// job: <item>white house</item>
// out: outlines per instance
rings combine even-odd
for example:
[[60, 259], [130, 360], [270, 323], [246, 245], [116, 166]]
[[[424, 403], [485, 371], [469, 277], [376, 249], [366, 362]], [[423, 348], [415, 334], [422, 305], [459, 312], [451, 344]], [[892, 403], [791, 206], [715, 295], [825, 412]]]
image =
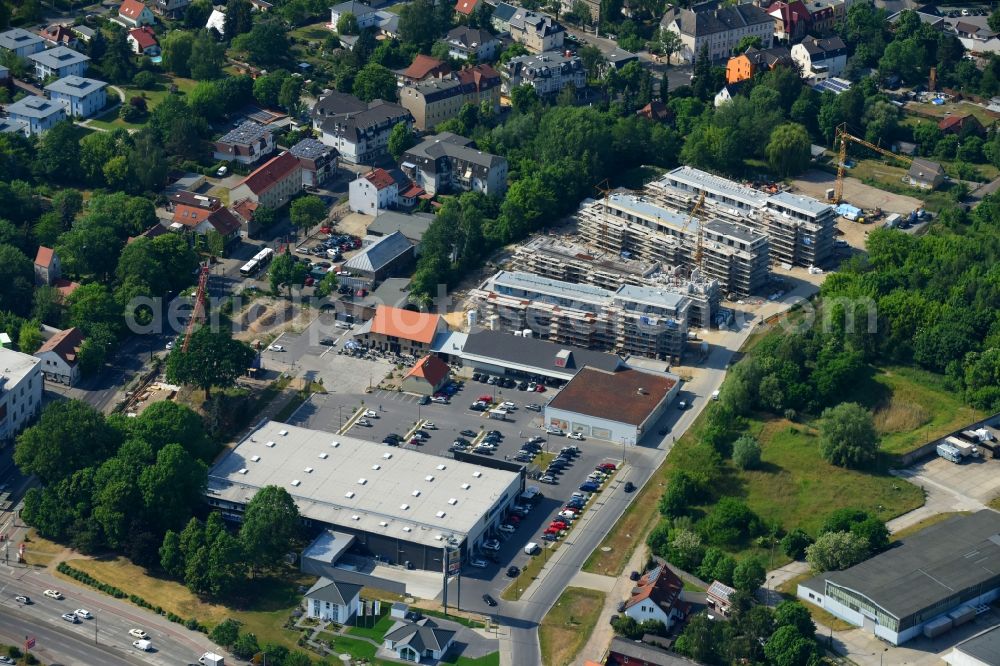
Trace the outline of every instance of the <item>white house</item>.
[[350, 1], [341, 3], [330, 8], [331, 16], [330, 29], [335, 30], [341, 17], [346, 14], [352, 14], [357, 21], [358, 27], [362, 29], [372, 27], [376, 25], [378, 20], [377, 12], [368, 5], [352, 0], [348, 0]]
[[791, 51], [792, 60], [799, 66], [804, 77], [813, 82], [821, 81], [840, 76], [846, 68], [847, 58], [847, 49], [846, 45], [839, 36], [819, 39], [808, 35], [803, 41], [792, 46]]
[[688, 605], [680, 599], [683, 586], [681, 579], [664, 564], [660, 564], [642, 576], [636, 584], [629, 599], [625, 603], [624, 614], [638, 622], [653, 620], [663, 622], [668, 631], [676, 621], [683, 619], [689, 609]]
[[69, 115], [73, 117], [88, 118], [102, 110], [106, 105], [106, 90], [107, 84], [103, 81], [75, 76], [69, 76], [60, 79], [48, 85], [45, 89], [49, 94], [50, 99], [61, 103], [65, 106]]
[[75, 327], [60, 331], [44, 343], [33, 355], [41, 361], [41, 369], [46, 380], [71, 386], [75, 384], [79, 377], [79, 353], [84, 341], [83, 333]]
[[225, 32], [225, 12], [221, 9], [212, 8], [213, 9], [206, 23], [205, 28], [209, 30], [214, 29], [218, 32], [220, 36], [224, 36]]
[[25, 124], [25, 132], [30, 135], [38, 135], [54, 126], [58, 122], [67, 119], [66, 107], [59, 102], [36, 96], [29, 96], [6, 106], [9, 118], [14, 121], [19, 121]]
[[503, 81], [501, 91], [509, 95], [512, 90], [522, 85], [531, 85], [540, 97], [553, 96], [557, 94], [566, 86], [571, 86], [577, 90], [586, 86], [586, 72], [581, 58], [575, 55], [566, 56], [560, 53], [549, 52], [536, 55], [527, 55], [511, 58], [501, 70]]
[[447, 33], [444, 40], [449, 45], [449, 55], [454, 58], [462, 60], [468, 60], [474, 57], [479, 63], [493, 60], [498, 53], [501, 42], [488, 31], [483, 29], [471, 28], [467, 26], [458, 26]]
[[148, 26], [144, 26], [129, 30], [126, 39], [132, 52], [136, 54], [154, 56], [159, 55], [161, 50], [157, 39], [153, 29]]
[[125, 0], [119, 8], [118, 17], [119, 21], [127, 27], [133, 28], [145, 25], [153, 25], [156, 19], [151, 10], [140, 0]]
[[33, 356], [0, 347], [0, 441], [10, 440], [23, 429], [26, 425], [38, 412], [42, 404], [43, 382], [41, 370], [41, 361]]
[[760, 37], [762, 49], [772, 48], [775, 20], [759, 7], [749, 4], [722, 6], [715, 0], [692, 5], [690, 9], [670, 9], [664, 16], [660, 23], [661, 30], [666, 29], [678, 34], [683, 46], [677, 56], [682, 60], [692, 62], [698, 57], [703, 46], [707, 47], [708, 55], [713, 62], [728, 59], [743, 37]]
[[362, 586], [341, 581], [334, 581], [321, 577], [305, 594], [306, 613], [308, 617], [340, 624], [345, 624], [353, 617], [359, 613], [360, 601], [359, 597]]
[[21, 28], [14, 28], [0, 33], [0, 49], [11, 52], [18, 57], [25, 58], [35, 53], [42, 51], [45, 47], [44, 39], [38, 35], [27, 31]]
[[507, 159], [476, 149], [472, 140], [447, 132], [426, 137], [423, 141], [406, 151], [401, 158], [401, 169], [414, 183], [432, 195], [442, 191], [473, 191], [500, 197], [506, 190], [508, 167]]
[[442, 659], [451, 645], [456, 631], [442, 628], [434, 621], [428, 618], [424, 618], [416, 622], [403, 621], [395, 623], [384, 636], [384, 647], [395, 652], [397, 657], [401, 660], [416, 663], [420, 663], [425, 660], [431, 661]]
[[28, 59], [34, 63], [36, 79], [43, 80], [53, 76], [60, 78], [71, 76], [81, 77], [85, 75], [89, 65], [90, 58], [67, 47], [61, 46], [30, 55]]
[[399, 192], [399, 185], [389, 172], [380, 168], [376, 168], [352, 181], [349, 186], [349, 207], [353, 211], [375, 216], [381, 211], [395, 207]]
[[312, 111], [313, 125], [320, 133], [320, 141], [338, 151], [342, 161], [352, 164], [370, 164], [388, 155], [388, 138], [394, 126], [402, 121], [412, 128], [414, 119], [410, 111], [397, 104], [377, 99], [368, 104], [349, 94], [332, 91], [318, 100]]

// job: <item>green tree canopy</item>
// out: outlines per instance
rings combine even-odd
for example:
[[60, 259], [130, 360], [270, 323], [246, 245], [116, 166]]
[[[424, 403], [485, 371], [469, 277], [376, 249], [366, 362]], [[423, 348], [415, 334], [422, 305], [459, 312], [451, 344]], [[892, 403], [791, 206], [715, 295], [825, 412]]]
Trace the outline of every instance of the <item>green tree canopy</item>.
[[219, 387], [231, 386], [237, 378], [246, 373], [255, 355], [254, 351], [245, 343], [233, 339], [229, 330], [215, 330], [210, 326], [205, 325], [197, 328], [192, 335], [189, 346], [186, 352], [178, 345], [172, 350], [167, 359], [167, 376], [170, 381], [199, 387], [205, 391], [207, 400], [210, 396], [212, 386]]
[[104, 460], [116, 451], [121, 441], [120, 435], [105, 422], [103, 415], [85, 403], [74, 400], [49, 403], [44, 409], [38, 423], [24, 431], [17, 439], [14, 455], [14, 461], [23, 473], [37, 475], [44, 483], [51, 484], [69, 477], [76, 471]]
[[298, 509], [291, 497], [285, 489], [277, 486], [266, 486], [257, 492], [247, 505], [239, 537], [249, 562], [259, 569], [276, 565], [293, 546], [300, 533], [300, 518]]
[[844, 403], [824, 410], [820, 426], [820, 446], [823, 456], [828, 462], [842, 467], [859, 468], [867, 468], [874, 464], [878, 454], [879, 438], [870, 412], [856, 403]]
[[392, 102], [396, 100], [397, 90], [395, 75], [386, 67], [374, 63], [370, 63], [361, 68], [354, 79], [353, 90], [354, 95], [363, 100], [369, 102], [376, 99]]
[[771, 168], [781, 178], [798, 175], [808, 168], [811, 157], [811, 142], [807, 129], [801, 125], [794, 123], [787, 123], [775, 127], [771, 134], [766, 150], [768, 161]]

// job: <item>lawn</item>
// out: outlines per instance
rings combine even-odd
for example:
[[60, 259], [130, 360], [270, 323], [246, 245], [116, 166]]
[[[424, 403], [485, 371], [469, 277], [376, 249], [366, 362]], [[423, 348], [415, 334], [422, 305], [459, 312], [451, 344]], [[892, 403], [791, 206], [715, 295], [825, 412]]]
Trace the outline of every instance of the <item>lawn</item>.
[[919, 369], [904, 367], [887, 367], [876, 371], [873, 379], [876, 385], [872, 394], [864, 400], [866, 405], [874, 410], [876, 425], [882, 437], [882, 450], [890, 454], [903, 454], [975, 420], [975, 411], [964, 404], [956, 393], [945, 389], [942, 377]]
[[28, 533], [30, 539], [26, 539], [25, 552], [25, 560], [27, 564], [34, 566], [44, 567], [49, 565], [55, 556], [65, 550], [64, 546], [45, 539], [38, 536], [35, 530], [31, 529]]
[[499, 652], [494, 652], [478, 658], [470, 658], [459, 656], [454, 660], [444, 660], [438, 663], [444, 666], [499, 666], [500, 662]]
[[[947, 103], [940, 106], [928, 103], [912, 102], [907, 103], [905, 109], [917, 111], [942, 118], [949, 114], [962, 116], [970, 114], [976, 117], [985, 127], [989, 127], [998, 118], [995, 114], [976, 104], [960, 101], [956, 103]], [[917, 116], [909, 116], [924, 120], [930, 120]]]
[[[368, 638], [377, 641], [381, 641], [386, 631], [391, 627], [394, 621], [386, 611], [373, 626], [352, 626], [348, 629], [348, 633], [352, 635]], [[362, 623], [370, 623], [369, 618], [364, 618]]]
[[291, 31], [289, 35], [292, 39], [298, 42], [303, 42], [323, 40], [328, 36], [333, 34], [327, 26], [327, 22], [320, 22], [304, 26]]
[[99, 581], [118, 587], [127, 593], [141, 596], [154, 606], [159, 606], [184, 618], [194, 618], [211, 627], [228, 618], [234, 618], [243, 624], [243, 631], [254, 633], [260, 643], [274, 643], [283, 645], [292, 650], [297, 649], [298, 632], [284, 628], [285, 621], [302, 600], [297, 587], [313, 582], [313, 578], [301, 577], [293, 580], [259, 579], [248, 582], [246, 598], [254, 600], [248, 608], [235, 609], [201, 600], [181, 584], [151, 576], [142, 568], [123, 558], [105, 560], [93, 559], [67, 560], [70, 566], [86, 572]]
[[562, 594], [543, 619], [539, 628], [539, 638], [542, 658], [542, 662], [548, 666], [564, 666], [573, 662], [576, 656], [586, 642], [595, 626], [604, 603], [605, 594], [599, 591], [569, 586]]
[[392, 662], [375, 659], [375, 655], [378, 648], [370, 643], [360, 640], [350, 638], [346, 636], [329, 632], [320, 632], [317, 638], [330, 642], [333, 650], [336, 654], [350, 654], [356, 661], [366, 660], [368, 663], [385, 666], [391, 666]]

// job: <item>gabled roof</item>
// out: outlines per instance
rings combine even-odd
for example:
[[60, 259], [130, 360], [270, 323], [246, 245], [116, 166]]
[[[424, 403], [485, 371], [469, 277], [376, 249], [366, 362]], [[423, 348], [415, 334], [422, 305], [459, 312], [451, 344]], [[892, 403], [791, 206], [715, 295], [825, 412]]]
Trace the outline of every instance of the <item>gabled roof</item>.
[[631, 597], [626, 603], [625, 608], [627, 609], [648, 600], [669, 615], [674, 606], [680, 599], [683, 583], [680, 578], [669, 569], [664, 563], [651, 570], [641, 577], [632, 591]]
[[457, 632], [440, 627], [428, 617], [415, 622], [396, 622], [384, 636], [385, 640], [392, 641], [396, 646], [409, 645], [422, 654], [426, 650], [440, 651], [444, 649], [452, 639]]
[[333, 603], [338, 605], [347, 606], [358, 596], [363, 586], [340, 581], [336, 581], [321, 577], [304, 595], [306, 598]]
[[84, 341], [84, 337], [80, 329], [73, 327], [59, 332], [48, 340], [33, 355], [38, 356], [47, 352], [52, 352], [59, 356], [63, 361], [70, 365], [75, 365], [77, 361], [79, 351]]
[[382, 305], [378, 307], [370, 329], [371, 333], [396, 337], [426, 344], [430, 344], [434, 338], [441, 320], [439, 315], [427, 313], [416, 312]]
[[449, 375], [450, 369], [448, 365], [442, 360], [436, 356], [426, 356], [415, 364], [415, 365], [405, 377], [417, 377], [425, 379], [430, 384], [435, 387], [439, 386]]
[[680, 11], [675, 19], [682, 34], [699, 37], [711, 34], [743, 29], [749, 26], [772, 22], [773, 18], [755, 5], [745, 4], [720, 7], [717, 0], [710, 0]]
[[818, 55], [826, 57], [831, 57], [835, 55], [846, 54], [847, 46], [839, 36], [835, 36], [827, 38], [818, 38], [811, 36], [807, 36], [801, 43], [802, 45], [812, 58]]
[[407, 78], [419, 81], [434, 73], [446, 74], [451, 71], [450, 65], [444, 61], [422, 54], [418, 54], [407, 68], [401, 71], [400, 75]]
[[53, 249], [48, 247], [40, 246], [38, 249], [34, 263], [35, 265], [47, 268], [51, 266], [53, 260], [55, 255]]
[[912, 178], [934, 178], [938, 176], [944, 176], [944, 169], [940, 164], [932, 161], [915, 157], [908, 171], [908, 175]]
[[136, 41], [140, 48], [145, 49], [159, 45], [154, 32], [149, 26], [143, 26], [141, 27], [130, 30], [128, 34]]
[[501, 83], [501, 75], [490, 64], [478, 64], [472, 67], [466, 67], [456, 72], [456, 77], [463, 86], [472, 86], [478, 91], [499, 86]]
[[721, 600], [727, 602], [729, 601], [731, 595], [735, 593], [735, 589], [726, 585], [716, 579], [709, 587], [707, 591], [707, 595]]
[[137, 20], [140, 16], [142, 12], [146, 7], [144, 3], [139, 0], [124, 0], [119, 9], [119, 15], [132, 20]]
[[673, 114], [669, 107], [659, 100], [653, 100], [644, 107], [636, 112], [636, 114], [650, 120], [661, 122], [667, 121], [671, 119]]
[[396, 184], [395, 181], [390, 173], [384, 169], [380, 168], [376, 168], [364, 175], [363, 178], [369, 181], [376, 189], [380, 191]]
[[53, 24], [39, 30], [39, 35], [46, 40], [57, 44], [72, 43], [77, 40], [76, 34], [67, 26], [60, 24]]
[[63, 278], [60, 278], [53, 283], [53, 285], [64, 299], [69, 297], [74, 291], [80, 287], [80, 284]]
[[938, 128], [943, 131], [959, 131], [967, 125], [975, 126], [981, 129], [981, 124], [977, 118], [970, 114], [962, 116], [952, 115], [941, 120], [938, 124]]
[[469, 17], [477, 8], [479, 0], [458, 0], [455, 6], [455, 10], [456, 12]]
[[463, 26], [459, 26], [449, 31], [446, 36], [446, 41], [450, 43], [456, 43], [468, 48], [479, 48], [482, 44], [497, 40], [490, 32], [485, 30]]
[[366, 248], [344, 263], [345, 269], [356, 270], [369, 273], [374, 273], [384, 268], [405, 253], [411, 250], [413, 244], [401, 233], [397, 231], [389, 235], [385, 236]]
[[765, 10], [768, 15], [781, 19], [784, 26], [788, 29], [793, 29], [797, 24], [809, 22], [810, 14], [808, 10], [801, 0], [794, 0], [791, 2], [786, 2], [782, 0], [778, 0], [772, 4]]
[[237, 187], [245, 185], [253, 192], [258, 195], [262, 194], [287, 177], [297, 168], [301, 168], [298, 158], [288, 151], [284, 151], [279, 155], [271, 159], [247, 176]]

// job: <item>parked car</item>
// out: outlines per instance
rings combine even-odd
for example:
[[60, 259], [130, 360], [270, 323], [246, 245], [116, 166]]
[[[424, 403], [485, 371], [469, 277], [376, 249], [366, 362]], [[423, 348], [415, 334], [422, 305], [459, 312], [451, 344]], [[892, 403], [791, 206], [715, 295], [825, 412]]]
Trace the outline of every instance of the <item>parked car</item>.
[[507, 577], [516, 578], [520, 574], [520, 570], [517, 566], [511, 565], [506, 572]]
[[277, 344], [274, 344], [270, 345], [269, 350], [276, 352], [282, 352], [286, 351], [286, 349], [283, 345]]
[[419, 399], [418, 404], [423, 405], [431, 404], [430, 403], [430, 399], [427, 395], [423, 396]]
[[508, 534], [512, 534], [517, 531], [514, 526], [510, 524], [502, 524], [498, 529], [502, 532]]
[[466, 437], [474, 437], [478, 434], [474, 431], [469, 429], [465, 429], [465, 430], [460, 431], [460, 434]]
[[498, 605], [498, 603], [492, 596], [488, 594], [484, 594], [482, 598], [485, 603], [490, 607], [494, 607]]
[[541, 412], [542, 410], [541, 406], [537, 404], [533, 403], [528, 403], [530, 404], [525, 405], [525, 409], [531, 411], [537, 412]]
[[442, 404], [447, 404], [451, 401], [445, 396], [436, 396], [431, 398], [431, 402]]
[[578, 441], [583, 441], [584, 437], [582, 433], [578, 432], [573, 432], [566, 436], [570, 439], [572, 439]]
[[487, 541], [483, 543], [483, 548], [489, 550], [498, 551], [500, 548], [500, 543], [497, 539], [493, 539]]
[[539, 478], [539, 482], [549, 484], [556, 484], [556, 479], [554, 475], [550, 474], [545, 474]]
[[486, 568], [488, 565], [486, 561], [481, 559], [473, 559], [470, 561], [470, 565], [477, 568]]
[[335, 346], [335, 338], [325, 337], [319, 341], [319, 344], [325, 346]]
[[630, 573], [629, 577], [631, 581], [638, 581], [640, 577], [640, 572], [634, 570]]
[[437, 426], [432, 422], [427, 421], [423, 424], [423, 428], [427, 430], [436, 430]]
[[547, 434], [557, 436], [561, 436], [565, 434], [561, 428], [551, 426], [546, 429]]
[[624, 612], [626, 607], [626, 601], [622, 600], [623, 601], [619, 601], [616, 608], [618, 613]]
[[66, 621], [75, 624], [79, 622], [79, 618], [73, 613], [65, 613], [60, 616]]
[[365, 418], [360, 418], [356, 423], [356, 425], [366, 427], [370, 427], [373, 425], [372, 424], [369, 420]]
[[580, 491], [587, 492], [595, 492], [599, 490], [599, 486], [595, 483], [590, 482], [586, 482], [579, 487]]

